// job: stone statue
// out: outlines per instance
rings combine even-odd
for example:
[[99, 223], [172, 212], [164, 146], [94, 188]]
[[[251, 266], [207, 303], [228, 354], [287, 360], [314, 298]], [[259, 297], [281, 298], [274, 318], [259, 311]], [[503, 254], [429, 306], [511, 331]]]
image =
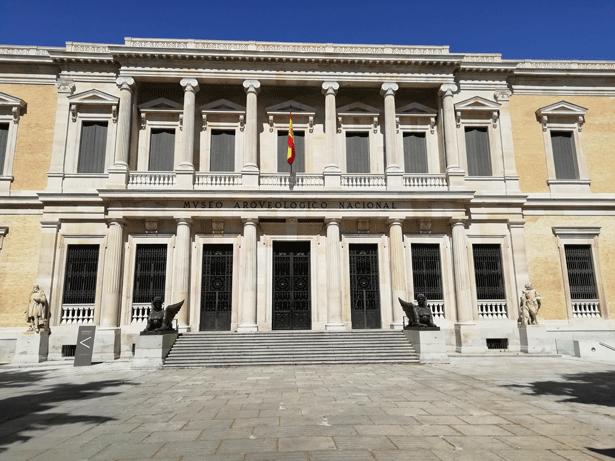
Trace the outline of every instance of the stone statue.
[[140, 334], [153, 334], [172, 333], [177, 331], [172, 328], [172, 321], [181, 308], [185, 300], [183, 300], [175, 304], [170, 305], [163, 309], [162, 305], [163, 302], [161, 297], [155, 297], [152, 304], [146, 328]]
[[537, 314], [541, 306], [541, 298], [537, 291], [533, 288], [532, 284], [528, 282], [525, 286], [525, 289], [522, 293], [519, 312], [518, 325], [538, 325]]
[[440, 329], [433, 323], [433, 315], [430, 307], [427, 306], [426, 302], [426, 298], [424, 294], [418, 294], [416, 298], [417, 303], [403, 301], [401, 298], [398, 298], [402, 308], [409, 320], [408, 325], [404, 327], [404, 329], [415, 328], [435, 328]]
[[38, 334], [41, 330], [44, 332], [49, 332], [49, 323], [50, 313], [48, 301], [43, 290], [38, 285], [34, 285], [31, 293], [27, 310], [25, 312], [26, 322], [30, 324], [28, 331], [36, 331]]

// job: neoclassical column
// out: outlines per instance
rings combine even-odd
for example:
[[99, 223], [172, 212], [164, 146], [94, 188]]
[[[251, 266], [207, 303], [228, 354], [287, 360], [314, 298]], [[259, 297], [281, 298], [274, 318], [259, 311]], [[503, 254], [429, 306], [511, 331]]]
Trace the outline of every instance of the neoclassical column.
[[177, 227], [174, 256], [173, 285], [173, 293], [171, 303], [176, 303], [184, 300], [184, 303], [177, 316], [180, 329], [186, 332], [189, 328], [189, 318], [190, 302], [189, 298], [190, 284], [190, 258], [191, 236], [191, 218], [181, 218], [177, 220]]
[[457, 318], [458, 322], [473, 322], [474, 318], [470, 288], [471, 284], [469, 271], [470, 267], [468, 259], [467, 243], [467, 239], [465, 231], [465, 223], [461, 220], [454, 220], [452, 224], [453, 267], [454, 271], [455, 288], [457, 309]]
[[72, 80], [57, 80], [56, 85], [58, 92], [58, 96], [56, 113], [54, 134], [51, 157], [50, 168], [47, 175], [48, 177], [47, 191], [52, 192], [60, 192], [62, 188], [64, 169], [69, 118], [70, 104], [68, 97], [71, 96], [75, 89], [75, 85]]
[[176, 174], [178, 187], [182, 189], [191, 189], [193, 185], [194, 175], [194, 168], [193, 159], [194, 155], [195, 117], [195, 102], [196, 94], [199, 90], [199, 85], [197, 80], [192, 78], [184, 78], [180, 80], [180, 84], [184, 89], [184, 103], [182, 127], [183, 138], [182, 139], [182, 147], [180, 151], [178, 160], [179, 165]]
[[121, 220], [114, 219], [109, 222], [107, 236], [107, 246], [106, 250], [103, 277], [103, 289], [101, 306], [100, 327], [113, 328], [119, 326], [121, 306], [121, 294], [123, 239], [123, 224]]
[[244, 137], [245, 141], [244, 148], [244, 163], [242, 171], [242, 181], [244, 186], [254, 187], [258, 186], [258, 179], [259, 171], [257, 163], [258, 140], [257, 117], [257, 95], [260, 90], [261, 83], [257, 80], [246, 80], [242, 83], [247, 94], [246, 101], [246, 120], [244, 132]]
[[339, 188], [341, 184], [341, 170], [339, 166], [339, 160], [337, 157], [336, 140], [337, 130], [336, 107], [336, 95], [339, 88], [339, 82], [327, 81], [322, 84], [322, 92], [325, 96], [325, 151], [326, 165], [324, 169], [325, 181], [325, 187], [335, 187]]
[[115, 186], [126, 186], [129, 167], [130, 140], [133, 90], [135, 85], [135, 80], [131, 77], [120, 76], [116, 79], [116, 83], [120, 90], [120, 97], [117, 124], [116, 141], [114, 164], [109, 169], [109, 182]]
[[444, 132], [444, 140], [446, 164], [446, 171], [450, 188], [464, 188], [464, 172], [460, 166], [456, 129], [455, 111], [453, 101], [453, 95], [458, 89], [455, 84], [442, 84], [439, 91], [442, 98], [442, 105]]
[[512, 90], [500, 90], [495, 92], [494, 96], [497, 102], [500, 103], [499, 119], [504, 167], [504, 177], [507, 190], [514, 192], [520, 193], [519, 182], [519, 176], [517, 172], [514, 151], [512, 124], [510, 110], [510, 98], [512, 94]]
[[399, 88], [398, 84], [391, 82], [382, 83], [380, 93], [384, 98], [385, 139], [386, 161], [386, 173], [402, 173], [399, 164], [397, 147], [395, 113], [395, 93]]
[[402, 229], [403, 223], [403, 219], [393, 218], [389, 220], [389, 224], [391, 277], [392, 293], [393, 319], [392, 328], [403, 328], [403, 317], [404, 313], [398, 300], [399, 297], [407, 301], [406, 282], [406, 273], [403, 243], [403, 233]]
[[257, 321], [257, 260], [256, 256], [257, 250], [257, 219], [248, 218], [242, 220], [244, 224], [244, 230], [241, 248], [242, 260], [242, 277], [241, 281], [242, 291], [242, 295], [238, 332], [254, 332], [258, 330]]
[[339, 226], [341, 218], [328, 218], [324, 220], [326, 224], [327, 250], [326, 256], [327, 258], [327, 323], [325, 326], [326, 330], [344, 330], [345, 326], [343, 321], [341, 296], [340, 237], [340, 231]]

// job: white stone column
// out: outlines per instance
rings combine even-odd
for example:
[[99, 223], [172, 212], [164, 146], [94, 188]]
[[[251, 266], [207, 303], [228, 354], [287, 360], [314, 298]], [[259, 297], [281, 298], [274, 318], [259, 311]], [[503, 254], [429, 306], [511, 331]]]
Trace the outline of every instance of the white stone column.
[[460, 220], [452, 222], [453, 267], [454, 271], [455, 288], [457, 309], [457, 318], [458, 322], [473, 322], [474, 320], [470, 288], [471, 282], [469, 271], [470, 267], [468, 259], [467, 240], [464, 222]]
[[494, 95], [497, 102], [501, 104], [500, 109], [499, 120], [503, 157], [504, 177], [507, 190], [514, 193], [520, 193], [519, 182], [519, 176], [517, 172], [514, 151], [512, 124], [510, 110], [510, 98], [513, 93], [509, 90], [496, 91]]
[[49, 172], [47, 174], [48, 177], [47, 192], [61, 192], [64, 174], [64, 169], [69, 119], [70, 103], [68, 97], [75, 91], [75, 85], [73, 81], [65, 80], [59, 80], [55, 83], [58, 90], [58, 96], [56, 113], [54, 134]]
[[444, 129], [444, 140], [446, 164], [446, 172], [450, 189], [461, 189], [465, 188], [464, 179], [465, 173], [460, 166], [456, 129], [455, 111], [453, 101], [453, 95], [458, 89], [455, 84], [442, 84], [439, 91], [442, 98], [443, 121]]
[[242, 220], [244, 224], [244, 231], [241, 248], [242, 262], [242, 277], [241, 281], [242, 293], [239, 324], [237, 329], [238, 333], [254, 332], [258, 330], [257, 321], [257, 260], [256, 255], [257, 251], [257, 219], [248, 218]]
[[325, 218], [327, 237], [327, 322], [325, 326], [326, 330], [340, 331], [345, 329], [342, 312], [341, 289], [341, 270], [340, 231], [339, 226], [341, 218]]
[[246, 80], [242, 83], [247, 94], [246, 101], [246, 120], [244, 132], [244, 137], [245, 141], [244, 148], [244, 164], [241, 172], [243, 186], [254, 188], [258, 186], [259, 174], [259, 170], [257, 162], [258, 142], [257, 109], [257, 95], [260, 90], [261, 83], [257, 80]]
[[400, 189], [403, 185], [403, 172], [399, 166], [398, 152], [397, 147], [395, 113], [395, 93], [399, 88], [398, 84], [391, 82], [387, 82], [382, 84], [380, 92], [384, 99], [385, 144], [386, 160], [386, 166], [385, 171], [387, 179], [387, 189]]
[[515, 295], [515, 302], [509, 308], [509, 320], [516, 320], [519, 315], [519, 307], [518, 303], [523, 289], [526, 283], [531, 282], [528, 268], [524, 228], [524, 221], [510, 221], [508, 225], [510, 234], [512, 252], [516, 287], [513, 287], [513, 292]]
[[393, 218], [389, 220], [390, 242], [391, 285], [392, 289], [392, 301], [393, 311], [391, 328], [396, 329], [403, 329], [403, 318], [404, 314], [398, 299], [408, 300], [406, 288], [406, 271], [403, 244], [403, 230], [402, 232], [403, 219]]
[[130, 146], [132, 103], [132, 96], [135, 83], [134, 78], [121, 76], [116, 79], [116, 83], [120, 90], [120, 96], [117, 125], [116, 140], [114, 163], [109, 169], [109, 183], [114, 187], [125, 187], [128, 179]]
[[197, 80], [192, 78], [182, 78], [179, 84], [184, 87], [184, 104], [182, 128], [183, 137], [182, 140], [182, 146], [179, 155], [179, 164], [176, 173], [177, 183], [177, 187], [181, 189], [192, 189], [194, 181], [194, 166], [193, 162], [194, 152], [195, 122], [195, 102], [196, 94], [199, 90], [199, 85]]
[[171, 304], [184, 300], [184, 304], [177, 315], [180, 331], [184, 332], [189, 330], [189, 320], [190, 302], [189, 298], [190, 284], [190, 272], [191, 218], [181, 218], [177, 220], [177, 230], [175, 242], [173, 278], [173, 292]]
[[123, 223], [119, 220], [111, 220], [108, 225], [107, 240], [103, 277], [103, 289], [101, 307], [100, 326], [108, 328], [118, 327], [119, 323], [121, 307], [121, 294], [123, 241]]
[[339, 160], [337, 156], [336, 142], [337, 138], [336, 99], [336, 95], [339, 88], [339, 82], [327, 81], [322, 84], [322, 92], [325, 96], [325, 156], [327, 164], [324, 169], [325, 188], [340, 188], [341, 184], [341, 170], [339, 166]]

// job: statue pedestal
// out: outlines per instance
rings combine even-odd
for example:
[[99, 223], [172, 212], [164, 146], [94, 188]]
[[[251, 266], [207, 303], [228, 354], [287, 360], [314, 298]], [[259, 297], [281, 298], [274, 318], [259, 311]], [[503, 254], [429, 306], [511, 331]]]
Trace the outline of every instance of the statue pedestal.
[[164, 358], [166, 358], [178, 336], [177, 333], [168, 333], [164, 334], [157, 334], [139, 335], [136, 342], [135, 355], [132, 364], [132, 368], [141, 369], [158, 369], [162, 367]]
[[475, 323], [457, 323], [455, 326], [456, 348], [456, 353], [484, 353], [488, 351], [485, 340], [482, 337], [481, 328], [477, 327]]
[[404, 333], [407, 338], [413, 345], [419, 356], [420, 363], [449, 363], [449, 358], [446, 349], [444, 334], [440, 329], [422, 328], [412, 328], [404, 329]]
[[92, 360], [96, 362], [103, 361], [112, 361], [118, 359], [120, 355], [121, 336], [121, 332], [119, 328], [99, 328], [96, 332]]
[[549, 338], [545, 327], [538, 325], [519, 326], [520, 346], [521, 352], [531, 354], [549, 354], [553, 352], [554, 348], [554, 340]]
[[49, 348], [49, 333], [45, 332], [37, 333], [33, 331], [27, 331], [17, 337], [15, 353], [12, 362], [14, 364], [24, 364], [39, 363], [47, 360]]

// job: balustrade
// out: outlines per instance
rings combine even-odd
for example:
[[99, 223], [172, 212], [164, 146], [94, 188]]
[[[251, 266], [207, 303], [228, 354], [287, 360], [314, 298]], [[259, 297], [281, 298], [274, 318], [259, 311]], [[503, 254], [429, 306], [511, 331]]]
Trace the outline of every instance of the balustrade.
[[242, 186], [242, 178], [240, 173], [196, 173], [195, 187], [214, 188], [218, 187], [223, 188], [238, 186]]
[[323, 187], [324, 183], [324, 177], [320, 174], [304, 174], [290, 175], [286, 173], [281, 174], [260, 174], [260, 186], [285, 188], [292, 187], [298, 188], [309, 187]]
[[343, 174], [341, 177], [341, 183], [342, 187], [353, 188], [382, 189], [386, 189], [386, 180], [384, 175], [356, 174]]
[[478, 315], [479, 319], [508, 319], [507, 307], [506, 302], [501, 300], [482, 300], [478, 302]]
[[572, 313], [574, 318], [600, 318], [601, 316], [599, 302], [599, 300], [574, 300], [572, 303]]
[[70, 305], [62, 305], [62, 315], [60, 323], [61, 325], [76, 324], [92, 324], [94, 319], [94, 304], [80, 305], [82, 304], [74, 304]]
[[446, 174], [406, 174], [403, 178], [403, 183], [405, 188], [428, 189], [447, 189]]
[[150, 303], [133, 303], [132, 308], [131, 324], [147, 322], [150, 313], [151, 305]]
[[147, 187], [167, 187], [175, 185], [176, 181], [176, 176], [174, 172], [130, 172], [128, 186], [136, 188]]
[[434, 320], [444, 320], [445, 318], [444, 301], [436, 300], [431, 300], [427, 302], [427, 304], [430, 308], [432, 312]]

